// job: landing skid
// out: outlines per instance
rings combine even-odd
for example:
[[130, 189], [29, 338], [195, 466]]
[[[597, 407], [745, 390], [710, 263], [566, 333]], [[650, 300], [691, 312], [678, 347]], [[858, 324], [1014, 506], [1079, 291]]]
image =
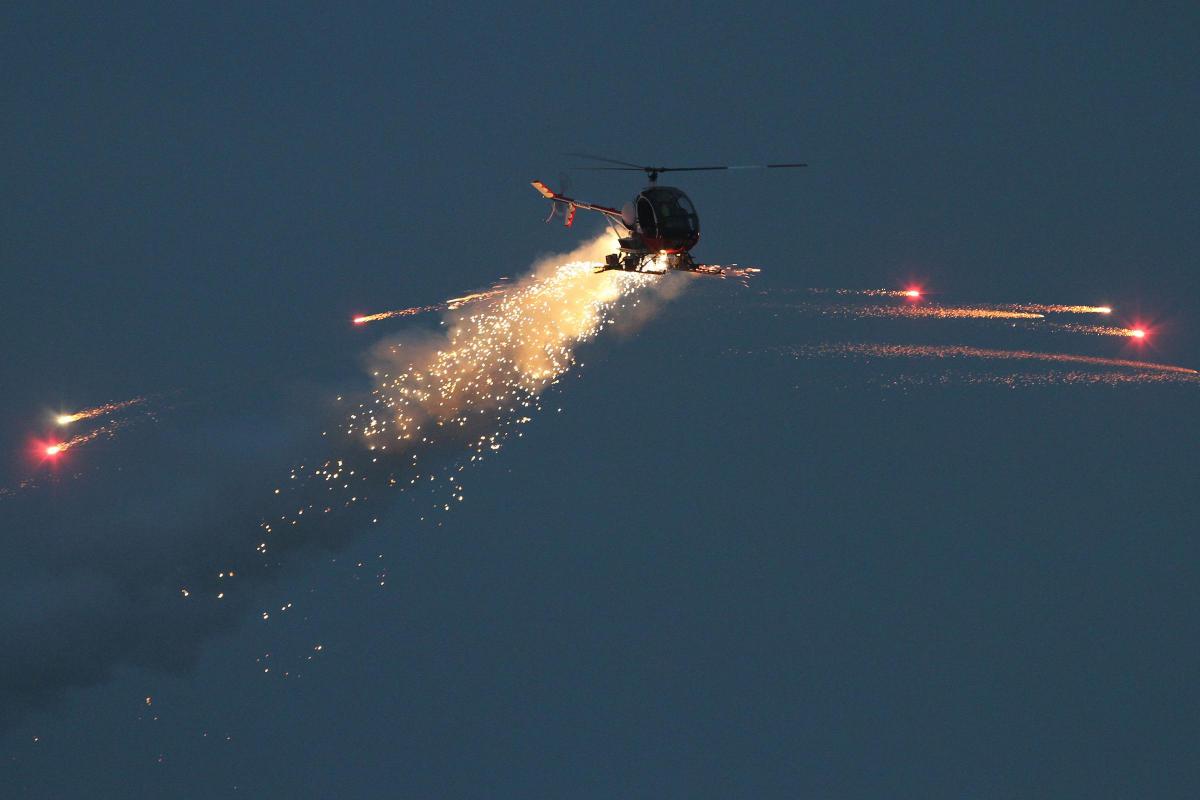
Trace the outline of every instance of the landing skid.
[[624, 252], [606, 256], [605, 263], [595, 268], [596, 273], [612, 270], [616, 270], [649, 274], [664, 274], [669, 271], [703, 271], [707, 265], [697, 265], [689, 253], [658, 255], [650, 253]]

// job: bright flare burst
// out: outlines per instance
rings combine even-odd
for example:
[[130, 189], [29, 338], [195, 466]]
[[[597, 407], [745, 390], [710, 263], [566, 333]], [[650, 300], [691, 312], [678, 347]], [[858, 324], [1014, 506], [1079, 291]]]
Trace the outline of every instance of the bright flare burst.
[[[345, 439], [335, 446], [339, 455], [293, 469], [284, 502], [288, 511], [261, 524], [268, 537], [281, 525], [294, 526], [340, 509], [360, 508], [381, 484], [403, 489], [421, 482], [449, 492], [433, 510], [446, 513], [465, 497], [460, 471], [494, 453], [541, 409], [540, 395], [576, 365], [576, 349], [616, 320], [618, 310], [649, 307], [651, 286], [663, 300], [687, 283], [655, 275], [614, 270], [595, 272], [603, 257], [618, 246], [609, 232], [566, 256], [537, 264], [529, 276], [505, 287], [455, 300], [471, 305], [447, 315], [444, 339], [388, 343], [376, 352], [375, 385], [369, 397], [354, 406], [341, 426]], [[434, 448], [445, 445], [466, 450], [456, 468], [427, 469], [423, 461]], [[255, 549], [266, 554], [269, 541], [265, 536]], [[436, 485], [439, 474], [446, 482]]]
[[138, 397], [129, 400], [107, 404], [69, 414], [61, 414], [56, 417], [56, 424], [60, 426], [66, 426], [79, 421], [90, 419], [115, 413], [146, 402], [146, 398]]
[[609, 252], [614, 244], [609, 234], [571, 255], [578, 259], [565, 264], [543, 265], [529, 278], [502, 292], [494, 291], [488, 296], [495, 301], [476, 312], [453, 319], [444, 347], [421, 359], [409, 361], [397, 347], [392, 353], [401, 357], [398, 373], [379, 372], [380, 383], [373, 392], [374, 400], [363, 404], [347, 425], [347, 433], [359, 432], [373, 448], [389, 440], [402, 441], [428, 436], [428, 425], [464, 427], [480, 415], [505, 409], [513, 414], [574, 365], [575, 346], [595, 336], [610, 321], [612, 309], [635, 292], [660, 279], [649, 275], [620, 271], [593, 272], [598, 262], [585, 258], [594, 251]]

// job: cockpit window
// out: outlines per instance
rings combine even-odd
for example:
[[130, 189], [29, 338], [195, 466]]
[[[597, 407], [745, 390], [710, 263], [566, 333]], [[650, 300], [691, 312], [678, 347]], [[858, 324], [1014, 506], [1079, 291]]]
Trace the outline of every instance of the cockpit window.
[[643, 231], [652, 234], [657, 230], [653, 206], [645, 196], [638, 198], [637, 207], [637, 215], [639, 225]]
[[[698, 218], [694, 208], [686, 196], [678, 190], [670, 187], [655, 187], [645, 191], [639, 201], [639, 222], [643, 222], [642, 227], [646, 232], [669, 238], [687, 238], [697, 233], [699, 229]], [[649, 201], [646, 205], [652, 204], [655, 225], [647, 225], [642, 221], [642, 201]]]

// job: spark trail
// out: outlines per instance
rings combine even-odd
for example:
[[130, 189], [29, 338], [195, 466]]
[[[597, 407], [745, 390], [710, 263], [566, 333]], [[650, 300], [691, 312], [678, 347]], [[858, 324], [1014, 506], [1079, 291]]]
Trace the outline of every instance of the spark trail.
[[[1111, 314], [1113, 310], [1111, 306], [1099, 306], [1076, 304], [1011, 303], [1007, 304], [972, 304], [969, 308], [976, 309], [1014, 312], [1037, 315], [1056, 314]], [[838, 288], [811, 288], [806, 291], [812, 294], [831, 294], [841, 296], [920, 299], [923, 295], [922, 291], [916, 288], [898, 289], [884, 289], [880, 288], [860, 289]], [[908, 308], [917, 308], [921, 306], [908, 306]]]
[[695, 273], [726, 279], [733, 279], [748, 287], [751, 279], [761, 273], [761, 269], [754, 267], [739, 267], [735, 264], [726, 266], [701, 264], [695, 267]]
[[91, 419], [116, 413], [144, 403], [148, 400], [144, 397], [137, 397], [127, 400], [103, 405], [67, 414], [60, 414], [55, 419], [56, 424], [64, 427], [80, 421]]
[[[893, 290], [889, 289], [809, 288], [804, 293], [816, 295], [833, 295], [841, 297], [888, 298], [905, 299], [905, 303], [892, 305], [852, 303], [825, 303], [817, 301], [801, 301], [783, 306], [798, 311], [839, 318], [920, 318], [998, 320], [1020, 320], [1045, 325], [1051, 329], [1087, 335], [1123, 337], [1140, 339], [1146, 336], [1145, 329], [1066, 322], [1052, 322], [1046, 319], [1052, 315], [1108, 315], [1113, 313], [1113, 307], [1077, 304], [1017, 303], [1001, 304], [946, 304], [928, 301], [920, 289]], [[776, 290], [785, 295], [789, 290]]]
[[997, 308], [981, 306], [947, 306], [931, 304], [906, 304], [902, 305], [841, 305], [813, 306], [822, 315], [856, 318], [929, 318], [952, 319], [1042, 320], [1046, 316], [1042, 313], [1022, 310]]
[[929, 371], [905, 373], [892, 378], [891, 385], [932, 384], [1001, 384], [1011, 386], [1063, 384], [1177, 384], [1200, 385], [1200, 371], [1182, 366], [1134, 360], [1023, 350], [1007, 350], [958, 345], [881, 344], [841, 342], [778, 348], [774, 351], [797, 359], [856, 359], [866, 361], [881, 360], [947, 362], [996, 361], [1046, 365], [1047, 370], [1035, 371], [1028, 369], [989, 371], [966, 368], [948, 372]]
[[1087, 335], [1100, 336], [1108, 336], [1140, 339], [1146, 336], [1144, 329], [1113, 326], [1089, 325], [1074, 323], [1054, 323], [1053, 328], [1060, 330]]
[[1113, 308], [1105, 306], [1047, 304], [1012, 304], [996, 306], [998, 308], [1045, 314], [1099, 314], [1103, 315], [1112, 314]]
[[111, 437], [127, 423], [119, 422], [113, 422], [86, 433], [78, 435], [68, 440], [48, 443], [44, 446], [43, 454], [48, 457], [54, 457], [102, 437]]
[[508, 286], [495, 286], [490, 289], [450, 299], [441, 303], [394, 310], [359, 316], [352, 319], [355, 326], [388, 319], [418, 315], [433, 312], [457, 310], [469, 304], [495, 297], [505, 292]]
[[831, 294], [845, 296], [912, 298], [920, 296], [920, 291], [915, 289], [898, 290], [884, 289], [860, 289], [838, 288], [809, 288], [808, 292], [814, 294]]

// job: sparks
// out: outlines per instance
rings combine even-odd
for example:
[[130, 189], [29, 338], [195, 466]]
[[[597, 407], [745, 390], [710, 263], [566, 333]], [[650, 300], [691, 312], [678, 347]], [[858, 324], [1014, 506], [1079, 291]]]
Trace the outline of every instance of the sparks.
[[1067, 304], [1045, 304], [1022, 303], [997, 306], [995, 307], [1046, 314], [1108, 314], [1112, 313], [1112, 308], [1107, 306], [1073, 305]]
[[1073, 323], [1054, 323], [1051, 328], [1065, 331], [1087, 335], [1142, 339], [1146, 337], [1147, 331], [1142, 328], [1130, 328], [1114, 326], [1094, 325], [1089, 325]]
[[[1134, 360], [1023, 350], [1004, 350], [961, 345], [873, 344], [843, 342], [795, 347], [772, 348], [774, 352], [800, 359], [836, 357], [840, 359], [849, 357], [869, 361], [886, 360], [951, 362], [960, 361], [1009, 361], [1022, 366], [1004, 370], [964, 368], [910, 371], [891, 375], [883, 386], [960, 383], [965, 384], [997, 384], [1011, 387], [1060, 384], [1092, 385], [1169, 384], [1200, 385], [1200, 371], [1188, 367]], [[1039, 370], [1034, 368], [1037, 363], [1046, 366]]]
[[57, 425], [65, 427], [76, 422], [112, 414], [146, 402], [146, 398], [138, 397], [127, 400], [103, 405], [68, 414], [60, 414], [56, 416], [55, 421]]
[[[903, 290], [878, 288], [872, 289], [827, 288], [810, 288], [804, 291], [813, 294], [832, 294], [846, 296], [885, 297], [893, 297], [898, 298], [920, 296], [920, 289], [909, 289]], [[915, 296], [910, 292], [916, 292]]]
[[41, 453], [48, 458], [54, 458], [66, 452], [103, 436], [113, 436], [117, 430], [124, 427], [126, 423], [118, 422], [112, 422], [87, 433], [79, 435], [65, 441], [57, 441], [41, 445]]
[[[443, 338], [434, 345], [410, 348], [399, 342], [380, 352], [372, 372], [375, 385], [368, 396], [346, 410], [340, 434], [347, 448], [337, 457], [294, 468], [289, 479], [299, 482], [277, 494], [301, 501], [260, 525], [267, 536], [275, 536], [277, 528], [311, 524], [336, 510], [356, 507], [367, 501], [375, 486], [405, 488], [423, 484], [447, 494], [431, 506], [436, 514], [451, 513], [465, 498], [463, 483], [447, 469], [431, 471], [423, 465], [423, 454], [445, 443], [466, 449], [458, 470], [492, 457], [542, 409], [540, 396], [578, 366], [576, 349], [615, 321], [622, 309], [632, 309], [647, 299], [649, 287], [684, 287], [676, 278], [633, 272], [596, 270], [618, 244], [608, 232], [561, 259], [544, 260], [524, 279], [446, 301]], [[258, 553], [268, 552], [268, 540], [259, 540]], [[663, 288], [662, 299], [675, 290]]]
[[508, 289], [504, 286], [495, 286], [490, 289], [450, 299], [442, 303], [393, 310], [354, 317], [352, 321], [354, 325], [361, 325], [373, 322], [402, 317], [414, 316], [426, 313], [459, 309], [467, 305], [498, 296]]
[[914, 317], [948, 319], [988, 319], [1039, 320], [1044, 318], [1045, 314], [1029, 311], [996, 308], [981, 306], [945, 306], [929, 303], [915, 304], [847, 306], [828, 306], [820, 308], [820, 312], [833, 316], [862, 317]]

